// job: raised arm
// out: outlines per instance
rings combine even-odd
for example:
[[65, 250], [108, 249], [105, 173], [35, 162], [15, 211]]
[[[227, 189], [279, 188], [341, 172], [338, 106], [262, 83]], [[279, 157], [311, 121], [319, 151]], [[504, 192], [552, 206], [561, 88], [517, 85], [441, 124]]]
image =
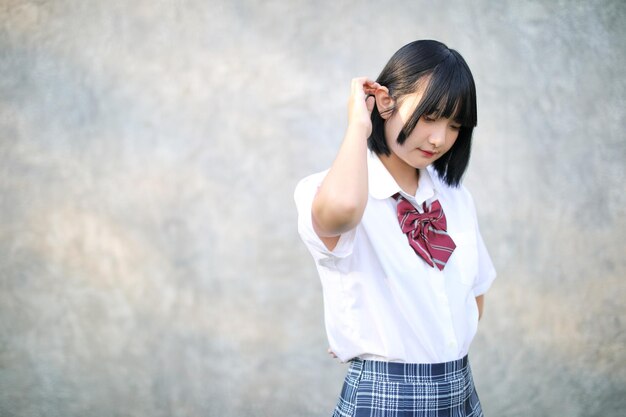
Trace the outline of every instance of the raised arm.
[[348, 118], [348, 127], [337, 155], [327, 175], [319, 188], [312, 205], [312, 216], [314, 229], [328, 248], [332, 250], [336, 245], [339, 235], [355, 227], [360, 221], [366, 206], [368, 193], [367, 156], [367, 141], [372, 129], [370, 117], [374, 104], [374, 97], [367, 97], [367, 94], [373, 94], [380, 85], [364, 77], [352, 79], [350, 98], [348, 104], [349, 113]]

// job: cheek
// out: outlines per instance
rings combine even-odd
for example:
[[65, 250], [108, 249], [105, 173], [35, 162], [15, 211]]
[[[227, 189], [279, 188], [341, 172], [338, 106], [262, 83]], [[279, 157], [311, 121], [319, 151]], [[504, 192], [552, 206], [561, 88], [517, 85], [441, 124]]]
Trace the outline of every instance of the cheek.
[[454, 144], [458, 138], [459, 134], [459, 132], [457, 131], [452, 131], [448, 136], [446, 139], [446, 143], [448, 146], [448, 148], [451, 148]]
[[386, 122], [384, 127], [385, 137], [387, 143], [389, 147], [399, 146], [397, 143], [397, 139], [403, 127], [403, 125], [397, 122], [396, 118], [392, 118]]

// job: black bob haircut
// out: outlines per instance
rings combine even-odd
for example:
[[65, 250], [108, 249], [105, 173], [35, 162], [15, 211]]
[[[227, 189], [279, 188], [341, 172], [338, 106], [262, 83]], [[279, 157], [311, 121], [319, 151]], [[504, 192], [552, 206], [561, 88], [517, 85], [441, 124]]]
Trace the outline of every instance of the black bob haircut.
[[[469, 67], [458, 52], [435, 40], [418, 40], [405, 45], [393, 55], [376, 80], [379, 84], [388, 88], [389, 94], [397, 103], [403, 96], [414, 93], [420, 88], [425, 88], [420, 102], [396, 139], [399, 144], [403, 144], [422, 116], [451, 118], [461, 125], [458, 137], [452, 148], [434, 162], [434, 168], [441, 179], [450, 186], [458, 186], [469, 162], [473, 129], [477, 123], [477, 112], [475, 84]], [[371, 114], [372, 132], [368, 140], [368, 148], [379, 155], [390, 155], [390, 150], [385, 139], [384, 130], [385, 121], [375, 105]]]

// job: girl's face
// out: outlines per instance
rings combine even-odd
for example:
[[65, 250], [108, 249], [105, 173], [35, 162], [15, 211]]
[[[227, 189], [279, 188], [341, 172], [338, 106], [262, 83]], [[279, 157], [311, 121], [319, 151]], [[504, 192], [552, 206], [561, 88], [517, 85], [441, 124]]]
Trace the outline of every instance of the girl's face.
[[459, 134], [460, 124], [449, 118], [436, 118], [429, 115], [423, 115], [403, 144], [397, 143], [397, 138], [406, 122], [410, 119], [422, 96], [422, 91], [405, 96], [398, 100], [395, 110], [385, 123], [385, 137], [389, 148], [394, 155], [406, 164], [417, 169], [422, 169], [431, 164], [448, 151], [454, 144]]

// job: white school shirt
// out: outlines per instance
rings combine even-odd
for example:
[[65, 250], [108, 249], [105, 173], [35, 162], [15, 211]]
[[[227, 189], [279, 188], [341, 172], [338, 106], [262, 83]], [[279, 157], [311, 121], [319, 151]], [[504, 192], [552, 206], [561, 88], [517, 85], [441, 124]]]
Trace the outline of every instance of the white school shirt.
[[[331, 350], [344, 362], [354, 358], [413, 363], [438, 363], [459, 359], [466, 355], [477, 329], [478, 313], [475, 297], [486, 292], [495, 278], [496, 273], [479, 231], [472, 197], [465, 187], [452, 188], [441, 181], [432, 167], [420, 170], [419, 183], [415, 197], [403, 192], [376, 154], [368, 151], [368, 171], [369, 197], [361, 222], [353, 229], [341, 235], [333, 251], [328, 250], [313, 229], [311, 215], [312, 201], [328, 170], [304, 178], [297, 185], [294, 196], [298, 212], [298, 232], [314, 259], [322, 283], [326, 331]], [[439, 200], [446, 216], [448, 232], [456, 246], [443, 271], [430, 266], [417, 255], [400, 229], [396, 210], [397, 202], [392, 196], [398, 192], [421, 211], [422, 203]]]

